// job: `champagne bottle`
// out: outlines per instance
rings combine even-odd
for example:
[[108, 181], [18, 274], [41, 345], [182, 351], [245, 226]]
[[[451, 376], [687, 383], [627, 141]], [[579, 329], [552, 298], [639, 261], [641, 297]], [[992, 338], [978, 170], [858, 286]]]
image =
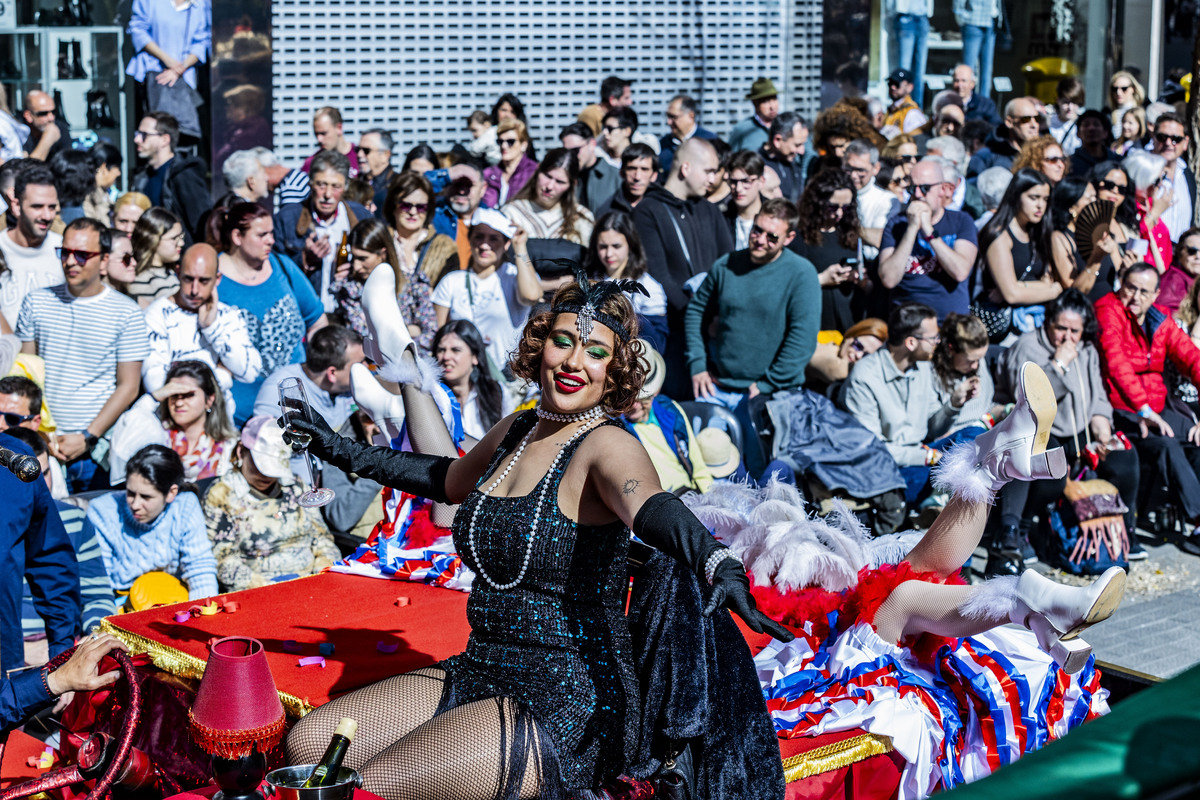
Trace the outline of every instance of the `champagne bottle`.
[[341, 242], [336, 255], [335, 266], [339, 266], [350, 262], [351, 258], [348, 243], [348, 232], [344, 232]]
[[345, 755], [357, 729], [357, 722], [350, 718], [343, 718], [336, 728], [329, 745], [321, 760], [314, 768], [302, 788], [312, 788], [335, 784], [337, 780]]

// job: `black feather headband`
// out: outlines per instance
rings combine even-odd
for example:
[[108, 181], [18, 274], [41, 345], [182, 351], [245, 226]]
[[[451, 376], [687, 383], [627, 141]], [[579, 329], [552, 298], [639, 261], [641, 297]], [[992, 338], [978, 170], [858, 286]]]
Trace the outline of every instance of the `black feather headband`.
[[560, 266], [568, 266], [575, 275], [576, 281], [585, 298], [583, 302], [564, 303], [551, 307], [551, 314], [572, 313], [577, 314], [577, 329], [582, 341], [589, 340], [594, 322], [598, 322], [609, 328], [622, 340], [627, 341], [630, 337], [629, 331], [619, 320], [599, 310], [611, 295], [627, 292], [631, 294], [640, 293], [648, 297], [649, 293], [638, 281], [629, 279], [590, 281], [582, 267], [573, 261], [555, 260], [554, 263]]

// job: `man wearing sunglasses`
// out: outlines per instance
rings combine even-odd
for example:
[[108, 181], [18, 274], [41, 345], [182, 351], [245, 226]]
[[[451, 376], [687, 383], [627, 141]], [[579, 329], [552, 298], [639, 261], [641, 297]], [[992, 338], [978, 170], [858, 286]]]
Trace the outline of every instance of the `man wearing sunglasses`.
[[381, 219], [388, 188], [396, 173], [392, 164], [394, 140], [389, 132], [381, 128], [374, 128], [364, 132], [355, 150], [362, 171], [360, 177], [369, 180], [374, 191], [374, 201], [377, 211], [375, 215]]
[[30, 158], [48, 162], [51, 157], [61, 151], [71, 149], [71, 139], [68, 127], [56, 117], [54, 101], [48, 93], [36, 89], [26, 93], [23, 115], [25, 122], [29, 125], [30, 133], [24, 144], [24, 150], [28, 153]]
[[105, 285], [103, 278], [112, 244], [108, 228], [85, 216], [70, 223], [65, 230], [60, 254], [67, 283], [31, 292], [23, 302], [15, 328], [24, 352], [40, 355], [46, 364], [45, 398], [59, 430], [51, 446], [52, 455], [67, 465], [68, 486], [73, 493], [108, 487], [108, 475], [91, 457], [102, 437], [136, 398], [141, 385], [141, 363], [148, 354], [148, 336], [142, 311], [136, 303]]
[[180, 133], [178, 120], [166, 112], [156, 111], [148, 114], [140, 121], [134, 135], [138, 157], [146, 163], [133, 177], [130, 189], [146, 194], [153, 205], [166, 208], [183, 222], [186, 246], [198, 239], [203, 239], [202, 221], [212, 207], [211, 189], [207, 177], [208, 167], [201, 159], [175, 153]]
[[1040, 119], [1037, 108], [1029, 98], [1019, 97], [1008, 102], [1005, 107], [1005, 121], [996, 128], [986, 142], [984, 147], [973, 155], [969, 163], [967, 173], [968, 178], [972, 178], [991, 166], [1011, 167], [1022, 145], [1040, 135]]
[[[803, 386], [805, 369], [814, 352], [820, 320], [821, 289], [813, 263], [787, 249], [796, 234], [798, 211], [792, 203], [781, 198], [764, 201], [751, 229], [748, 248], [717, 258], [686, 311], [687, 363], [695, 400], [726, 406], [741, 419], [744, 431], [752, 431], [748, 402], [756, 396]], [[747, 447], [744, 455], [749, 473], [757, 477], [767, 465], [757, 447]], [[717, 326], [710, 340], [705, 334], [706, 322], [715, 317]]]
[[1196, 177], [1187, 166], [1185, 157], [1189, 142], [1183, 119], [1173, 112], [1168, 112], [1159, 116], [1154, 123], [1153, 140], [1153, 152], [1164, 157], [1167, 162], [1167, 182], [1163, 187], [1172, 194], [1172, 203], [1162, 215], [1173, 242], [1177, 242], [1184, 232], [1191, 227], [1193, 212], [1192, 200], [1196, 191]]
[[24, 296], [36, 289], [63, 283], [63, 271], [55, 250], [62, 244], [62, 235], [53, 231], [59, 205], [53, 174], [48, 166], [37, 162], [25, 162], [29, 165], [16, 175], [10, 200], [10, 211], [16, 219], [15, 225], [0, 233], [0, 251], [8, 268], [0, 277], [0, 312], [14, 329]]
[[950, 313], [968, 314], [969, 300], [966, 283], [974, 264], [977, 253], [977, 230], [968, 214], [947, 208], [954, 187], [947, 182], [941, 164], [932, 158], [917, 162], [912, 171], [912, 198], [903, 214], [890, 219], [882, 235], [879, 260], [880, 283], [889, 290], [892, 304], [920, 303], [933, 307], [939, 321]]

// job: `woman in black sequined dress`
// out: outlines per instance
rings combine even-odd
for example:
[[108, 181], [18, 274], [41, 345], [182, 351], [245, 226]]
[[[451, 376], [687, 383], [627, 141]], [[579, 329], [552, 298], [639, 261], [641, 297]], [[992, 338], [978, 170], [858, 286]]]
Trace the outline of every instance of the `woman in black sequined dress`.
[[[340, 717], [350, 716], [360, 723], [345, 764], [361, 772], [367, 789], [389, 799], [583, 796], [624, 771], [637, 733], [639, 699], [624, 608], [629, 530], [691, 567], [712, 588], [707, 612], [728, 606], [752, 627], [787, 641], [792, 635], [754, 609], [743, 567], [672, 495], [661, 491], [653, 465], [639, 442], [612, 419], [634, 403], [645, 375], [632, 305], [613, 282], [590, 286], [584, 281], [559, 290], [551, 311], [530, 318], [512, 365], [514, 373], [541, 385], [541, 407], [503, 419], [468, 454], [456, 459], [370, 447], [339, 437], [321, 423], [290, 422], [292, 428], [313, 437], [310, 450], [333, 466], [444, 503], [460, 503], [452, 527], [457, 551], [476, 575], [467, 609], [472, 631], [466, 651], [439, 664], [379, 682], [328, 703], [303, 719], [288, 738], [289, 763], [316, 763]], [[412, 357], [407, 342], [383, 342], [382, 351]]]

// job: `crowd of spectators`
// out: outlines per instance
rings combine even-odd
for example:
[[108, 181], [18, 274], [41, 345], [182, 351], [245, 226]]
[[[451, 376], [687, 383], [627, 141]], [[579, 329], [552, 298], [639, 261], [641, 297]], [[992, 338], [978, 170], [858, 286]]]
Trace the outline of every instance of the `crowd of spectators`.
[[[1177, 108], [1148, 101], [1132, 71], [1117, 72], [1104, 108], [1089, 107], [1078, 79], [1062, 80], [1054, 105], [1019, 96], [996, 108], [964, 64], [928, 105], [913, 96], [914, 78], [902, 68], [888, 76], [888, 105], [844, 98], [811, 121], [784, 107], [771, 79], [754, 80], [746, 96], [748, 116], [727, 132], [706, 129], [695, 98], [676, 94], [663, 109], [634, 111], [633, 82], [610, 76], [594, 105], [564, 114], [556, 145], [538, 156], [522, 102], [510, 93], [467, 117], [463, 142], [442, 153], [423, 143], [402, 154], [391, 131], [373, 127], [351, 137], [336, 107], [313, 109], [316, 152], [293, 170], [264, 148], [231, 153], [221, 164], [225, 193], [214, 205], [203, 160], [179, 152], [180, 124], [164, 111], [143, 116], [135, 133], [139, 163], [125, 195], [113, 188], [124, 167], [112, 146], [74, 152], [46, 133], [0, 167], [0, 193], [7, 208], [0, 239], [0, 402], [6, 446], [29, 451], [43, 463], [59, 540], [72, 544], [29, 556], [25, 633], [63, 641], [61, 616], [46, 608], [45, 570], [80, 576], [73, 623], [88, 625], [117, 606], [206, 596], [321, 570], [362, 540], [377, 515], [380, 486], [318, 464], [317, 479], [338, 495], [323, 511], [302, 507], [292, 455], [276, 424], [278, 381], [296, 377], [329, 425], [365, 442], [388, 438], [350, 397], [351, 369], [367, 362], [363, 288], [376, 266], [391, 265], [399, 307], [420, 350], [438, 361], [473, 440], [532, 395], [506, 366], [525, 320], [581, 267], [595, 279], [635, 279], [647, 290], [634, 298], [652, 376], [628, 421], [672, 489], [703, 491], [719, 479], [793, 479], [814, 500], [835, 495], [863, 507], [917, 514], [944, 504], [929, 477], [947, 447], [988, 429], [1005, 414], [1021, 362], [1043, 366], [1060, 400], [1052, 437], [1074, 460], [1089, 451], [1128, 507], [1127, 528], [1149, 527], [1147, 510], [1169, 497], [1187, 524], [1178, 546], [1200, 555], [1200, 446], [1196, 386], [1200, 381], [1200, 229], [1192, 227], [1195, 178], [1186, 165], [1187, 127]], [[829, 411], [822, 421], [858, 427], [886, 464], [844, 487], [821, 485], [809, 467], [841, 458], [836, 446], [794, 451], [801, 411], [815, 394]], [[1029, 523], [1062, 495], [1062, 481], [1006, 486], [988, 538], [999, 568], [1035, 557]]]

